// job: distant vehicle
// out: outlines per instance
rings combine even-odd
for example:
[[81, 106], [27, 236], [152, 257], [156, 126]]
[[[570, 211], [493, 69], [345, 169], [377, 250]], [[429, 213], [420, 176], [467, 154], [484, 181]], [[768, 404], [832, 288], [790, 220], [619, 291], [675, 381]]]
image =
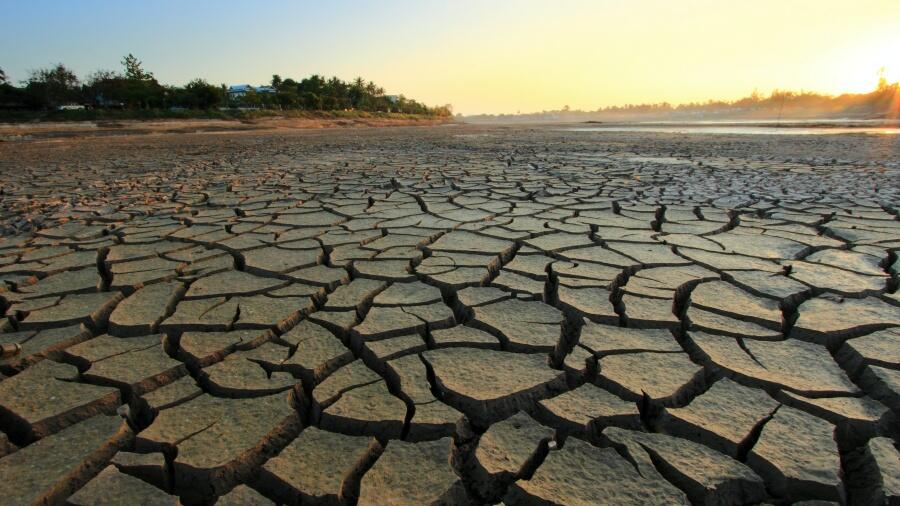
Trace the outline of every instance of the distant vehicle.
[[57, 107], [56, 110], [60, 111], [71, 110], [84, 110], [86, 106], [79, 104], [65, 104]]

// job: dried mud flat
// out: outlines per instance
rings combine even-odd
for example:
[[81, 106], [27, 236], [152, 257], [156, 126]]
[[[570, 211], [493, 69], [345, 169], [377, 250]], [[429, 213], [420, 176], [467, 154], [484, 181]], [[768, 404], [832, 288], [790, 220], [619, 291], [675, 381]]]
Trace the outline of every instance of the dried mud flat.
[[900, 411], [900, 163], [900, 143], [887, 136], [734, 137], [573, 133], [548, 129], [456, 126], [310, 132], [213, 134], [0, 143], [0, 227], [4, 358], [0, 359], [0, 496], [5, 504], [636, 504], [786, 504], [806, 501], [894, 505], [900, 500], [897, 416]]

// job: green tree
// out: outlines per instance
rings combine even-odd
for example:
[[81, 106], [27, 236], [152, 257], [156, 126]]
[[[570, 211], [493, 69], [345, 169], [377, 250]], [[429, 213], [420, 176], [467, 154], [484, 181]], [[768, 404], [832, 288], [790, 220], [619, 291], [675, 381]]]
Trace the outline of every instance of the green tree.
[[202, 109], [210, 109], [220, 105], [225, 101], [224, 92], [221, 87], [210, 84], [206, 81], [198, 78], [191, 81], [185, 86], [186, 104], [181, 104], [187, 107]]
[[133, 54], [130, 53], [124, 57], [121, 63], [125, 68], [125, 76], [127, 79], [139, 81], [146, 81], [151, 80], [154, 78], [152, 73], [144, 71], [142, 67], [142, 62], [136, 58]]
[[9, 109], [25, 107], [25, 103], [24, 90], [16, 87], [9, 83], [8, 78], [2, 69], [0, 69], [0, 109]]
[[26, 100], [29, 106], [33, 108], [51, 108], [70, 102], [77, 101], [81, 98], [80, 93], [79, 81], [76, 74], [60, 63], [53, 67], [31, 71], [30, 76], [26, 84], [25, 90]]
[[271, 82], [271, 86], [276, 89], [277, 89], [281, 86], [283, 82], [281, 76], [275, 73], [272, 77]]
[[114, 87], [118, 90], [115, 99], [124, 103], [129, 107], [147, 108], [162, 107], [165, 95], [165, 89], [157, 82], [152, 73], [143, 69], [142, 62], [136, 58], [133, 54], [129, 53], [121, 62], [124, 68], [124, 78]]
[[282, 109], [290, 109], [297, 108], [300, 104], [300, 99], [295, 88], [292, 88], [284, 86], [277, 91], [276, 98], [279, 105]]
[[360, 108], [363, 104], [365, 100], [365, 81], [361, 77], [357, 77], [349, 87], [349, 98], [351, 107], [355, 108]]
[[97, 70], [88, 75], [85, 90], [88, 99], [92, 101], [95, 105], [101, 107], [120, 106], [124, 104], [123, 99], [127, 85], [125, 78], [121, 75], [113, 71], [107, 70]]

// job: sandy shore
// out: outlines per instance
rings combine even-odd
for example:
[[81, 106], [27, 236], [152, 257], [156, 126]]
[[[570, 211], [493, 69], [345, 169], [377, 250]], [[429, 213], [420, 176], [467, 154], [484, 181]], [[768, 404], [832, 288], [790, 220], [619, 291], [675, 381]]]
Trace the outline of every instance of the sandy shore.
[[351, 118], [342, 119], [274, 117], [240, 120], [171, 119], [159, 120], [128, 120], [106, 121], [4, 123], [0, 123], [0, 140], [7, 141], [59, 138], [76, 138], [100, 136], [149, 135], [197, 133], [229, 133], [253, 131], [266, 132], [279, 130], [408, 126], [422, 126], [443, 124], [453, 121], [448, 119]]

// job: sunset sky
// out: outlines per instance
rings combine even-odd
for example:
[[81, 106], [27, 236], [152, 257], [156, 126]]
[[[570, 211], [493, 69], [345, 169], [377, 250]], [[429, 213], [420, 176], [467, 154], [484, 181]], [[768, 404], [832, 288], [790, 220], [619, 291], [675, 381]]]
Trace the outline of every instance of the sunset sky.
[[350, 79], [360, 75], [381, 85], [390, 93], [402, 93], [431, 105], [449, 103], [462, 114], [528, 112], [569, 107], [587, 109], [617, 104], [667, 101], [673, 103], [742, 97], [756, 89], [766, 94], [774, 88], [834, 93], [872, 90], [882, 66], [889, 81], [900, 81], [900, 0], [807, 1], [785, 0], [728, 1], [620, 0], [565, 0], [341, 1], [309, 2], [278, 0], [255, 2], [225, 0], [86, 1], [0, 0], [0, 65], [14, 82], [27, 78], [28, 70], [63, 61], [82, 77], [96, 68], [117, 69], [122, 56], [132, 51], [163, 84], [182, 84], [198, 76], [215, 83], [265, 83], [273, 73], [299, 78], [315, 73]]

